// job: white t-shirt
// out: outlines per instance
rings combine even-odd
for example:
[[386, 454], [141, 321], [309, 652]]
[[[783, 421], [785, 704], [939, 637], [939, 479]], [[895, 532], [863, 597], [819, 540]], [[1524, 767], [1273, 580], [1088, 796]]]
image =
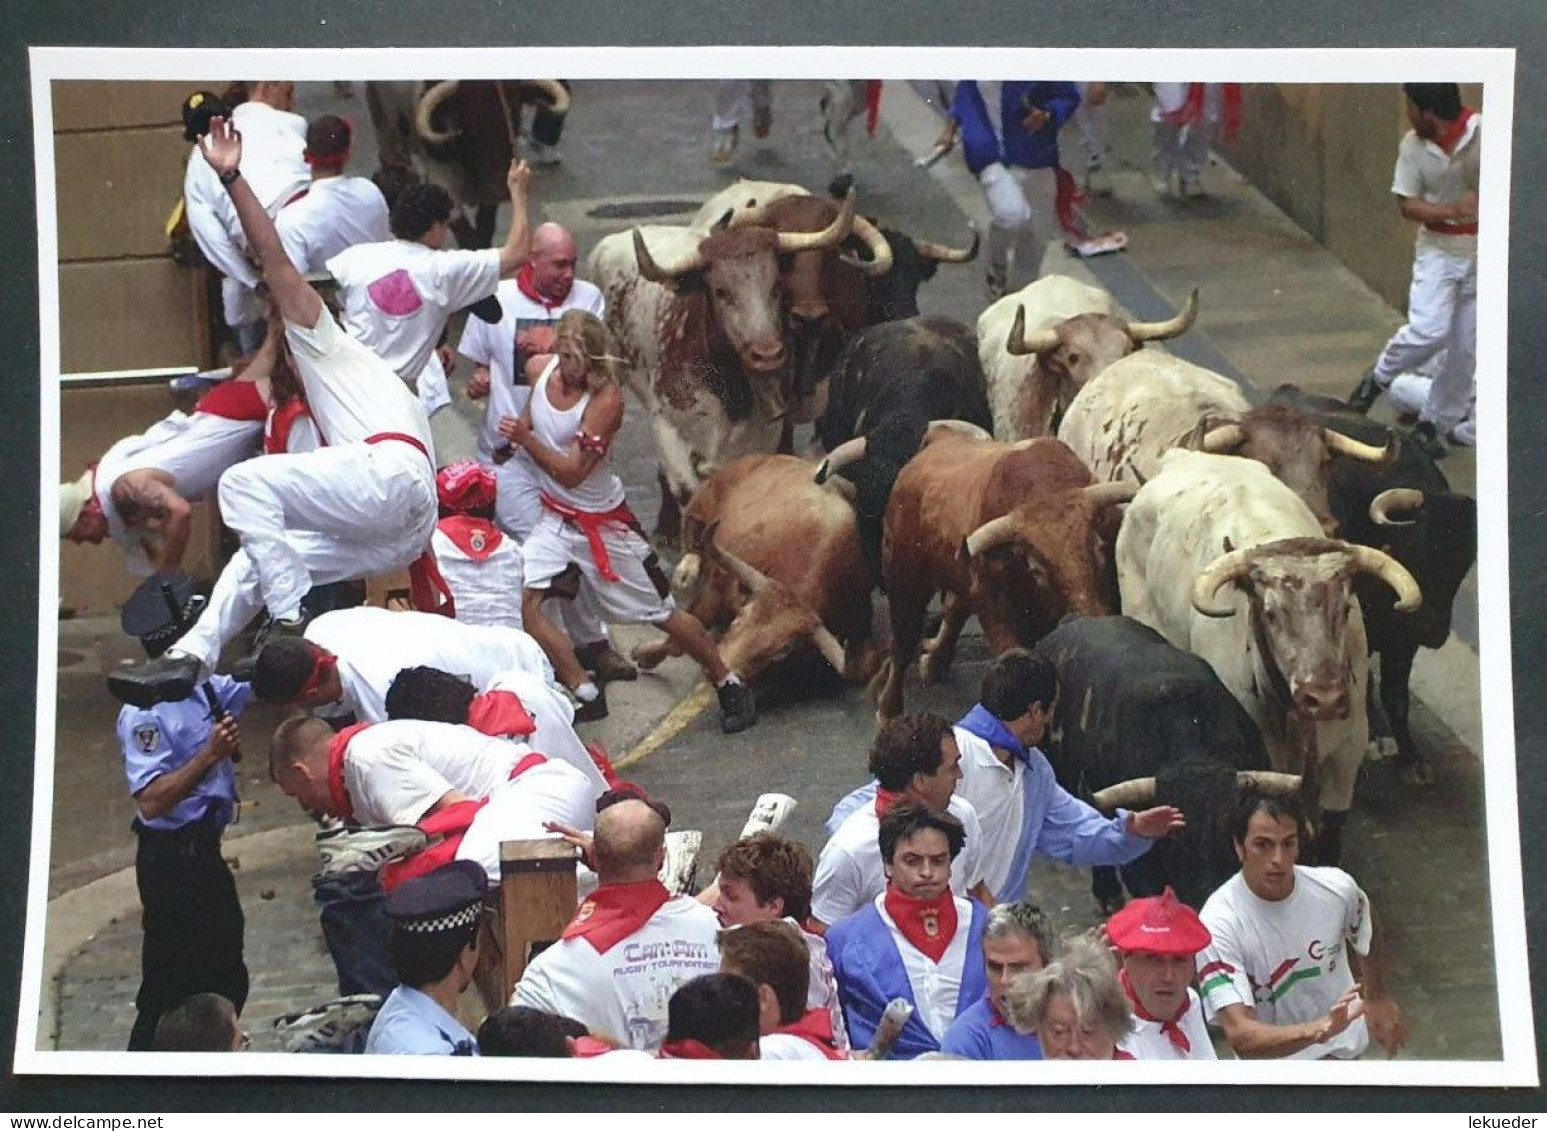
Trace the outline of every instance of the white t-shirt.
[[1162, 1022], [1142, 1020], [1135, 1015], [1131, 1019], [1132, 1028], [1129, 1035], [1117, 1043], [1118, 1047], [1140, 1060], [1214, 1060], [1216, 1056], [1203, 1015], [1201, 1003], [1195, 990], [1187, 988], [1188, 1006], [1179, 1023], [1180, 1027], [1191, 1048], [1184, 1055], [1162, 1030]]
[[967, 955], [972, 911], [970, 902], [958, 896], [954, 899], [958, 918], [956, 931], [938, 963], [914, 947], [886, 911], [884, 893], [875, 898], [874, 903], [890, 933], [901, 957], [913, 992], [919, 1018], [937, 1041], [942, 1039], [955, 1018]]
[[427, 809], [448, 792], [456, 790], [474, 799], [486, 798], [508, 782], [512, 767], [531, 750], [520, 743], [490, 737], [466, 726], [418, 720], [395, 720], [372, 725], [356, 733], [349, 741], [344, 758], [344, 781], [358, 821], [365, 825], [413, 825], [424, 816]]
[[982, 834], [979, 843], [983, 880], [990, 891], [1000, 892], [1006, 884], [1019, 842], [1024, 819], [1025, 799], [1022, 778], [1026, 767], [1013, 757], [1008, 767], [1001, 763], [986, 740], [959, 727], [953, 727], [953, 734], [961, 753], [962, 780], [957, 784], [957, 796], [967, 800], [975, 810]]
[[354, 176], [329, 176], [312, 181], [305, 194], [284, 204], [274, 222], [287, 256], [300, 272], [307, 274], [323, 271], [328, 260], [355, 245], [391, 240], [388, 208], [380, 189], [370, 179]]
[[[1460, 202], [1467, 192], [1478, 190], [1481, 159], [1481, 115], [1473, 113], [1453, 151], [1447, 154], [1437, 143], [1420, 139], [1412, 130], [1407, 133], [1400, 144], [1393, 176], [1392, 192], [1399, 196], [1417, 199], [1430, 204], [1452, 205]], [[1477, 239], [1475, 234], [1454, 234], [1432, 231], [1420, 223], [1417, 232], [1417, 244], [1442, 249], [1452, 254], [1476, 257]]]
[[314, 329], [286, 322], [286, 335], [303, 385], [311, 414], [325, 443], [337, 447], [383, 433], [398, 433], [416, 438], [430, 456], [429, 467], [433, 469], [434, 449], [427, 416], [417, 400], [396, 375], [371, 349], [350, 337], [324, 308]]
[[[456, 620], [469, 624], [522, 629], [522, 557], [520, 544], [508, 535], [502, 536], [494, 550], [481, 557], [472, 556], [438, 526], [431, 538], [431, 547], [442, 576], [451, 592], [455, 605]], [[480, 532], [475, 539], [488, 537]], [[483, 548], [475, 541], [475, 549]]]
[[668, 900], [641, 928], [600, 955], [586, 938], [560, 939], [536, 957], [526, 969], [512, 996], [511, 1004], [528, 1006], [574, 1018], [593, 1032], [634, 1049], [655, 1051], [666, 1037], [668, 1000], [679, 986], [697, 976], [719, 971], [719, 955], [716, 938], [720, 926], [714, 911], [691, 897], [679, 896]]
[[524, 740], [533, 750], [571, 765], [593, 784], [599, 794], [607, 788], [605, 780], [573, 728], [575, 706], [543, 674], [518, 668], [499, 673], [482, 688], [485, 692], [508, 691], [516, 695], [536, 723], [536, 729]]
[[416, 241], [393, 240], [356, 245], [328, 260], [326, 266], [340, 285], [343, 308], [342, 320], [349, 333], [380, 356], [403, 381], [416, 386], [452, 313], [494, 293], [500, 278], [500, 249], [468, 250], [434, 250]]
[[338, 657], [338, 671], [344, 688], [343, 705], [361, 721], [381, 722], [387, 718], [384, 698], [395, 676], [408, 667], [426, 666], [466, 677], [477, 687], [484, 690], [501, 673], [517, 668], [551, 681], [553, 671], [539, 645], [521, 630], [464, 624], [437, 614], [361, 606], [322, 614], [307, 626], [305, 638]]
[[804, 1038], [784, 1033], [772, 1033], [761, 1036], [759, 1042], [760, 1050], [759, 1059], [767, 1061], [803, 1061], [810, 1060], [821, 1061], [829, 1058], [812, 1043]]
[[475, 363], [490, 368], [490, 384], [484, 425], [479, 437], [479, 460], [489, 462], [495, 449], [504, 442], [496, 429], [502, 416], [518, 416], [529, 399], [531, 390], [523, 371], [524, 357], [518, 362], [515, 340], [517, 333], [539, 326], [555, 325], [564, 312], [577, 309], [587, 311], [601, 318], [606, 305], [599, 289], [589, 282], [576, 279], [565, 301], [552, 307], [527, 297], [514, 280], [506, 280], [495, 290], [502, 312], [501, 321], [491, 324], [477, 318], [468, 318], [458, 347], [459, 353]]
[[[1296, 866], [1294, 890], [1284, 901], [1264, 901], [1252, 893], [1239, 872], [1214, 892], [1199, 914], [1213, 936], [1212, 944], [1198, 955], [1200, 993], [1211, 1020], [1231, 1004], [1252, 1007], [1258, 1020], [1269, 1025], [1290, 1025], [1323, 1018], [1336, 999], [1356, 984], [1345, 949], [1350, 946], [1362, 956], [1368, 953], [1373, 931], [1367, 898], [1352, 877], [1338, 868]], [[1312, 1045], [1292, 1055], [1291, 1059], [1354, 1058], [1368, 1046], [1367, 1026], [1362, 1016], [1331, 1041]]]
[[[813, 882], [812, 913], [815, 919], [829, 926], [863, 908], [865, 904], [884, 892], [886, 883], [878, 839], [879, 823], [873, 799], [867, 799], [833, 834], [819, 855]], [[984, 879], [981, 858], [983, 835], [975, 810], [964, 798], [953, 795], [947, 810], [962, 822], [966, 835], [965, 846], [952, 865], [951, 890], [959, 895], [965, 894]]]
[[[499, 785], [489, 796], [488, 803], [477, 812], [456, 851], [456, 858], [474, 861], [482, 865], [491, 884], [498, 886], [501, 877], [500, 844], [514, 840], [546, 840], [554, 837], [544, 826], [546, 822], [559, 822], [588, 832], [595, 825], [595, 802], [602, 792], [574, 767], [562, 761], [551, 759], [523, 770], [517, 777]], [[511, 745], [524, 753], [526, 746], [504, 740], [490, 740]]]

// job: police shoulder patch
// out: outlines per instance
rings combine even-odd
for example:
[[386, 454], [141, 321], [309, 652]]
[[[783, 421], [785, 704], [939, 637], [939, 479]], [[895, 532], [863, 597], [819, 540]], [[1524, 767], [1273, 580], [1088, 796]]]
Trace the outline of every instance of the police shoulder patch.
[[133, 737], [138, 747], [142, 753], [151, 753], [159, 746], [161, 734], [159, 724], [153, 722], [133, 727]]

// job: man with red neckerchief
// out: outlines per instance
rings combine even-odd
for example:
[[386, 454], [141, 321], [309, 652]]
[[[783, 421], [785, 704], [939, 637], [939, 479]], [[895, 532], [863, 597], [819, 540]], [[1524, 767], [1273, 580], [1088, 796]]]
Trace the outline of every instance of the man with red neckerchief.
[[493, 522], [496, 493], [495, 477], [485, 468], [470, 460], [462, 460], [441, 469], [436, 476], [441, 517], [430, 543], [437, 565], [453, 599], [456, 619], [464, 623], [521, 629], [522, 568], [520, 546]]
[[693, 978], [678, 989], [669, 1002], [669, 1021], [665, 1039], [658, 1053], [658, 1060], [760, 1060], [757, 992], [748, 978], [733, 973], [714, 973]]
[[1169, 886], [1161, 896], [1133, 900], [1107, 921], [1106, 934], [1120, 958], [1119, 979], [1131, 1005], [1134, 1018], [1132, 1033], [1118, 1044], [1138, 1060], [1175, 1059], [1216, 1060], [1197, 993], [1191, 988], [1198, 953], [1210, 945], [1212, 936], [1195, 911], [1178, 900]]
[[656, 1051], [667, 1037], [669, 1004], [678, 987], [699, 975], [717, 972], [719, 960], [716, 938], [720, 925], [713, 911], [690, 896], [672, 896], [657, 877], [665, 857], [665, 837], [671, 811], [661, 802], [643, 798], [637, 791], [614, 790], [598, 799], [590, 860], [601, 881], [560, 937], [528, 965], [515, 989], [510, 1004], [530, 1006], [576, 1019], [592, 1032], [630, 1048]]
[[949, 814], [905, 802], [889, 809], [880, 821], [878, 840], [887, 875], [887, 888], [863, 909], [831, 926], [826, 937], [852, 1045], [869, 1047], [888, 1003], [900, 997], [914, 1006], [891, 1055], [896, 1059], [908, 1059], [937, 1050], [953, 1020], [988, 991], [981, 943], [989, 912], [981, 903], [953, 895], [949, 887], [951, 862], [962, 850], [965, 834], [959, 821]]
[[275, 221], [286, 255], [304, 275], [324, 271], [327, 260], [357, 244], [390, 241], [388, 206], [380, 188], [368, 178], [343, 175], [351, 155], [353, 128], [349, 121], [335, 115], [322, 115], [307, 124], [304, 158], [312, 173], [311, 183], [284, 203]]
[[809, 953], [801, 931], [792, 922], [775, 919], [734, 926], [720, 932], [721, 973], [739, 974], [752, 982], [757, 990], [759, 1010], [760, 1058], [766, 1060], [847, 1060], [848, 1056], [835, 1039], [831, 1015], [824, 1007], [807, 1008], [810, 973]]

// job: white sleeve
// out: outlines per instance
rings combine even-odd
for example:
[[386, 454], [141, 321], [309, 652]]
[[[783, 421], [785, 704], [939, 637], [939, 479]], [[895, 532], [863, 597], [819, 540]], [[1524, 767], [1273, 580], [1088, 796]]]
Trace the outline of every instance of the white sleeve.
[[1368, 898], [1353, 878], [1345, 873], [1340, 873], [1344, 898], [1347, 905], [1344, 934], [1348, 943], [1361, 956], [1368, 956], [1373, 935], [1373, 923]]
[[812, 914], [818, 921], [829, 926], [860, 909], [863, 903], [863, 894], [860, 890], [860, 876], [853, 856], [830, 841], [820, 854], [813, 879]]
[[322, 359], [338, 351], [348, 339], [343, 329], [324, 305], [316, 325], [309, 328], [286, 320], [286, 338], [291, 347], [311, 359]]
[[500, 282], [500, 250], [496, 248], [472, 251], [452, 250], [438, 252], [434, 258], [438, 276], [449, 309], [455, 311], [494, 294]]
[[962, 891], [957, 894], [967, 895], [974, 887], [984, 882], [984, 836], [980, 822], [975, 810], [969, 803], [965, 803], [963, 815], [963, 824], [966, 838], [963, 854], [965, 858], [962, 874]]
[[184, 184], [184, 207], [190, 229], [202, 253], [219, 272], [250, 287], [255, 287], [261, 282], [257, 270], [244, 254], [240, 244], [235, 241], [221, 215], [225, 189], [219, 185], [218, 178], [199, 153], [190, 153]]
[[524, 1006], [562, 1015], [551, 979], [540, 956], [525, 968], [510, 998], [510, 1004]]
[[309, 256], [307, 243], [302, 226], [294, 221], [293, 214], [287, 217], [287, 210], [282, 209], [275, 221], [275, 226], [287, 258], [303, 275], [309, 271]]
[[346, 772], [350, 795], [358, 819], [365, 824], [414, 825], [433, 804], [454, 788], [450, 782], [419, 758], [415, 749], [406, 742], [362, 742], [358, 736], [348, 752]]
[[1229, 925], [1211, 917], [1204, 922], [1213, 936], [1210, 944], [1196, 958], [1200, 996], [1208, 1018], [1213, 1021], [1223, 1009], [1235, 1004], [1256, 1008], [1243, 957]]
[[479, 365], [492, 365], [493, 351], [489, 332], [491, 328], [490, 324], [479, 318], [471, 316], [467, 319], [457, 347], [459, 354]]
[[1424, 144], [1409, 132], [1400, 145], [1393, 176], [1392, 192], [1400, 197], [1419, 199], [1423, 199], [1423, 183], [1417, 160], [1417, 150]]

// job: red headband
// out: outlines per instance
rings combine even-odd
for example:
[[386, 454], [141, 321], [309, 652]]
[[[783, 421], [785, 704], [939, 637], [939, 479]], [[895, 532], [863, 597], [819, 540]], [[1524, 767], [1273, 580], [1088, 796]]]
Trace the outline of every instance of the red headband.
[[314, 665], [306, 681], [296, 694], [295, 699], [304, 699], [317, 692], [325, 679], [330, 677], [337, 669], [338, 657], [307, 641], [313, 653]]

